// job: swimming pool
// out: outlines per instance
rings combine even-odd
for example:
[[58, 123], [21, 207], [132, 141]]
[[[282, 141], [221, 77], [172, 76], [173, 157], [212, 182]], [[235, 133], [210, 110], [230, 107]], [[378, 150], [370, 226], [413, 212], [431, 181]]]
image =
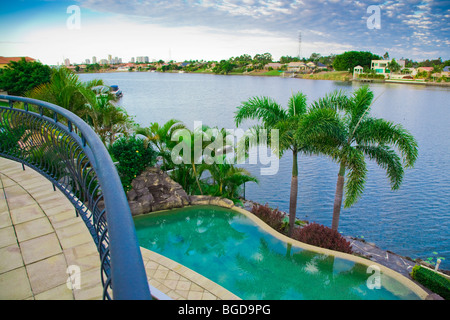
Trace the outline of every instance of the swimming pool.
[[[234, 210], [208, 206], [195, 206], [134, 217], [138, 239], [141, 246], [165, 256], [205, 276], [243, 299], [266, 300], [281, 300], [296, 299], [300, 300], [335, 299], [420, 299], [421, 297], [406, 286], [403, 281], [399, 281], [382, 270], [344, 258], [338, 254], [334, 257], [328, 250], [323, 252], [308, 250], [295, 244], [291, 245], [267, 231], [246, 215]], [[381, 287], [377, 288], [379, 282]]]

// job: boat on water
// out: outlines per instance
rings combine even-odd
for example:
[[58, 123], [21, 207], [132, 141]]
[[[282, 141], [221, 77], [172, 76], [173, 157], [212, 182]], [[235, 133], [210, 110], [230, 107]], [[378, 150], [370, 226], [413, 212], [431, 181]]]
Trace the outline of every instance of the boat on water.
[[109, 93], [113, 95], [114, 95], [115, 98], [120, 98], [123, 96], [123, 92], [121, 91], [117, 85], [108, 86], [104, 85], [101, 85], [97, 86], [90, 88], [97, 93], [97, 96], [102, 95], [108, 94]]
[[116, 96], [116, 98], [121, 98], [123, 95], [122, 91], [121, 91], [117, 85], [113, 85], [109, 87], [111, 88], [110, 92]]

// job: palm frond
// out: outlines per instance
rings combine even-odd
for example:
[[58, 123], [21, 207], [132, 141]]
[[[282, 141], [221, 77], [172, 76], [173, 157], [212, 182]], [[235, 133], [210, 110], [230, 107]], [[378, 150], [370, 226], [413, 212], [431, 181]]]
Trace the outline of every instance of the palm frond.
[[396, 147], [400, 153], [405, 167], [412, 167], [417, 159], [418, 155], [418, 146], [417, 142], [410, 132], [401, 125], [399, 124], [393, 124], [392, 122], [381, 119], [368, 118], [362, 122], [355, 133], [355, 138], [358, 143], [367, 145], [372, 144], [388, 145]]
[[306, 113], [307, 109], [307, 96], [301, 92], [297, 92], [291, 96], [288, 102], [288, 115], [291, 117], [297, 117], [302, 115]]
[[246, 101], [241, 104], [238, 109], [235, 113], [235, 122], [237, 127], [245, 120], [260, 120], [266, 128], [271, 128], [279, 121], [287, 118], [287, 114], [285, 110], [271, 98], [267, 97], [254, 97]]
[[379, 167], [383, 168], [386, 172], [391, 184], [391, 190], [398, 190], [403, 180], [404, 172], [400, 158], [396, 152], [387, 146], [382, 145], [376, 146], [366, 146], [358, 145], [357, 149], [361, 150], [364, 154], [368, 156], [370, 160], [375, 160]]
[[330, 108], [336, 111], [336, 112], [340, 111], [344, 111], [349, 109], [350, 101], [349, 97], [341, 90], [336, 90], [331, 93], [325, 95], [324, 97], [314, 101], [311, 105], [311, 109], [317, 109]]
[[347, 177], [347, 181], [345, 187], [345, 196], [344, 207], [348, 208], [358, 201], [362, 194], [364, 190], [367, 171], [366, 165], [363, 152], [357, 149], [349, 147], [351, 148], [346, 148], [346, 156], [345, 158], [346, 166], [348, 169]]

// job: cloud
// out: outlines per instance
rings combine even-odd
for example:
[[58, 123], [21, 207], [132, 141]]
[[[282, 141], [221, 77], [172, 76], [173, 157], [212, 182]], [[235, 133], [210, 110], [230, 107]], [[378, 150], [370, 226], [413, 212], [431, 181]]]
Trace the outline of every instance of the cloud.
[[[168, 0], [77, 0], [82, 12], [82, 29], [79, 34], [88, 30], [105, 33], [103, 38], [92, 39], [91, 33], [84, 36], [89, 42], [77, 37], [75, 33], [67, 35], [65, 30], [66, 8], [74, 1], [24, 1], [33, 4], [33, 10], [28, 10], [28, 16], [22, 16], [27, 7], [19, 2], [10, 3], [4, 12], [0, 13], [0, 27], [9, 31], [2, 41], [34, 41], [30, 35], [35, 35], [50, 46], [50, 37], [64, 43], [67, 38], [74, 39], [65, 46], [55, 46], [56, 52], [80, 52], [81, 48], [92, 53], [94, 48], [122, 52], [124, 56], [140, 55], [139, 50], [145, 55], [161, 54], [158, 58], [167, 59], [167, 51], [172, 50], [174, 59], [221, 59], [236, 55], [269, 52], [275, 57], [283, 55], [296, 55], [298, 51], [298, 32], [302, 35], [302, 55], [307, 57], [314, 52], [326, 55], [344, 50], [367, 50], [381, 55], [389, 49], [390, 56], [416, 59], [437, 58], [428, 55], [435, 54], [449, 60], [450, 46], [450, 1], [416, 0], [393, 1], [387, 0]], [[381, 29], [368, 29], [367, 20], [373, 14], [366, 10], [371, 5], [380, 6]], [[7, 15], [15, 9], [14, 19], [19, 18], [25, 22], [12, 29], [12, 24], [4, 21], [14, 21]], [[53, 30], [48, 22], [52, 21], [57, 30]], [[185, 56], [177, 56], [175, 52], [184, 52]], [[37, 16], [30, 25], [33, 15]]]

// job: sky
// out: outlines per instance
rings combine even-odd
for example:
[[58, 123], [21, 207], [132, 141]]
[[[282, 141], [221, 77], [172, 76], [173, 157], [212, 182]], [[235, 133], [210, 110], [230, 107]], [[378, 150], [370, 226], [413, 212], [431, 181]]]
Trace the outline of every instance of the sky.
[[326, 56], [352, 50], [372, 52], [381, 56], [388, 51], [390, 58], [406, 58], [418, 61], [437, 58], [450, 59], [450, 1], [418, 0], [393, 1], [387, 0], [362, 0], [358, 1], [342, 0], [177, 0], [39, 0], [0, 0], [0, 56], [28, 56], [50, 65], [61, 64], [67, 58], [73, 63], [81, 63], [95, 56], [97, 60], [105, 59], [109, 56], [122, 58], [124, 62], [130, 61], [131, 57], [148, 56], [150, 60], [219, 60], [246, 54], [253, 55], [269, 52], [276, 61], [283, 55], [308, 57], [314, 52]]

